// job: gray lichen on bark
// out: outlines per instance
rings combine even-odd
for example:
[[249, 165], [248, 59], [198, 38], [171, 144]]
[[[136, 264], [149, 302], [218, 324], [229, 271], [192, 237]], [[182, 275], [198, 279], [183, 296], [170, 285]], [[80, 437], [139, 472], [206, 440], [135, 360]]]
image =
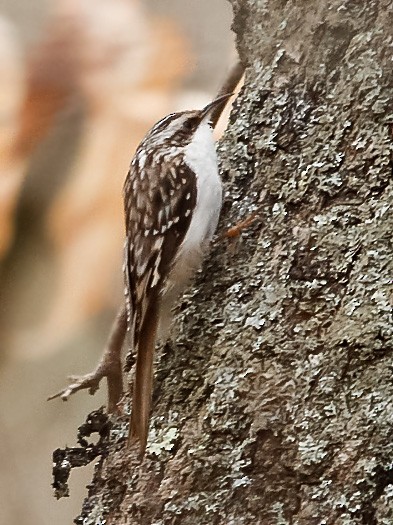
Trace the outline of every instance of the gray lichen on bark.
[[392, 54], [391, 1], [331, 1], [232, 0], [239, 55], [247, 66], [245, 86], [237, 99], [228, 130], [219, 148], [221, 167], [227, 191], [221, 227], [230, 225], [255, 211], [259, 218], [237, 243], [216, 242], [202, 273], [181, 303], [176, 336], [162, 351], [158, 359], [152, 427], [146, 461], [140, 466], [122, 447], [126, 430], [124, 421], [114, 421], [109, 456], [98, 468], [80, 523], [97, 523], [97, 516], [118, 524], [209, 524], [318, 525], [389, 524], [393, 523], [392, 360], [392, 162]]

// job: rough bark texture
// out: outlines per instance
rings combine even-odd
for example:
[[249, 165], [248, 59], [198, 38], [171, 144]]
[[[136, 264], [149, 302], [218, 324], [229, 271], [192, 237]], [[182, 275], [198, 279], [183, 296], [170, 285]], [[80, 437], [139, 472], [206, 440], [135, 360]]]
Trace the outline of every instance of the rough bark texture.
[[393, 524], [392, 337], [390, 280], [392, 273], [392, 120], [392, 22], [393, 2], [384, 0], [332, 0], [328, 1], [232, 0], [239, 53], [247, 68], [245, 86], [237, 100], [228, 131], [220, 146], [221, 167], [227, 190], [222, 226], [229, 226], [257, 209], [258, 219], [236, 243], [217, 242], [194, 287], [183, 300], [174, 337], [157, 358], [153, 417], [147, 457], [142, 465], [124, 449], [127, 417], [113, 422], [106, 459], [100, 462], [78, 523], [219, 525], [316, 525]]

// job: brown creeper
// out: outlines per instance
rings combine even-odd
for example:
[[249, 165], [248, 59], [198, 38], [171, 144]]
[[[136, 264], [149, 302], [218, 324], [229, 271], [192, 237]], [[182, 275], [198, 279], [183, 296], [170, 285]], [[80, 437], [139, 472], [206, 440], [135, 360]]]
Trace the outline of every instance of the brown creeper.
[[170, 114], [155, 125], [138, 147], [124, 185], [124, 196], [126, 235], [124, 268], [125, 274], [127, 310], [127, 323], [131, 336], [131, 343], [136, 356], [136, 362], [130, 431], [130, 441], [139, 441], [141, 453], [145, 450], [147, 440], [153, 376], [153, 361], [156, 339], [164, 334], [169, 323], [171, 308], [194, 272], [200, 266], [203, 254], [216, 229], [222, 200], [222, 186], [218, 171], [216, 153], [210, 120], [218, 107], [225, 104], [230, 95], [225, 95], [218, 98], [201, 110]]

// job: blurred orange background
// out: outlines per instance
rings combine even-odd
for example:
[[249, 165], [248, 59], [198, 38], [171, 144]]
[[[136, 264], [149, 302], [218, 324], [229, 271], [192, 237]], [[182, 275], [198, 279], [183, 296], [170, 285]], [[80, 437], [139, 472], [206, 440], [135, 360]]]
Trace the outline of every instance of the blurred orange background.
[[104, 346], [115, 313], [123, 298], [122, 261], [123, 222], [121, 193], [123, 181], [136, 146], [153, 123], [171, 111], [202, 106], [214, 96], [234, 59], [233, 35], [230, 31], [231, 11], [227, 0], [167, 0], [55, 0], [3, 0], [0, 14], [0, 401], [0, 525], [69, 525], [80, 510], [92, 472], [92, 467], [73, 472], [70, 481], [71, 497], [58, 502], [51, 496], [51, 455], [54, 448], [75, 444], [76, 430], [89, 411], [105, 403], [105, 386], [92, 398], [85, 392], [78, 393], [65, 404], [58, 399], [48, 403], [44, 399], [66, 385], [67, 374], [88, 372], [93, 368]]

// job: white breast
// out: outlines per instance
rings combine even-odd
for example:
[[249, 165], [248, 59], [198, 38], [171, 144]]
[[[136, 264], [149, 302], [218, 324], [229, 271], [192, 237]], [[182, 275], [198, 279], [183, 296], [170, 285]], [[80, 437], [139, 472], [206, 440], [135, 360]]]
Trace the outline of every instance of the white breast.
[[193, 215], [190, 226], [183, 244], [183, 247], [185, 251], [200, 247], [210, 241], [216, 229], [222, 202], [222, 185], [218, 170], [216, 150], [211, 128], [207, 123], [203, 123], [199, 127], [194, 136], [193, 140], [186, 149], [185, 154], [185, 161], [197, 176], [197, 199], [196, 208]]
[[171, 272], [168, 277], [167, 284], [162, 297], [159, 332], [160, 338], [165, 339], [171, 320], [171, 310], [175, 302], [184, 290], [190, 279], [201, 264], [203, 255], [216, 229], [222, 202], [222, 184], [218, 172], [217, 159], [214, 140], [210, 126], [206, 123], [200, 125], [192, 141], [186, 149], [185, 154], [185, 160], [188, 165], [197, 175], [197, 204], [191, 220], [190, 226], [177, 255]]
[[188, 230], [178, 253], [170, 280], [172, 284], [176, 283], [176, 288], [182, 283], [186, 283], [196, 269], [200, 266], [203, 254], [216, 229], [222, 202], [222, 185], [218, 170], [216, 150], [211, 127], [206, 123], [202, 123], [196, 132], [192, 141], [185, 150], [185, 161], [188, 165], [197, 175], [197, 204]]

